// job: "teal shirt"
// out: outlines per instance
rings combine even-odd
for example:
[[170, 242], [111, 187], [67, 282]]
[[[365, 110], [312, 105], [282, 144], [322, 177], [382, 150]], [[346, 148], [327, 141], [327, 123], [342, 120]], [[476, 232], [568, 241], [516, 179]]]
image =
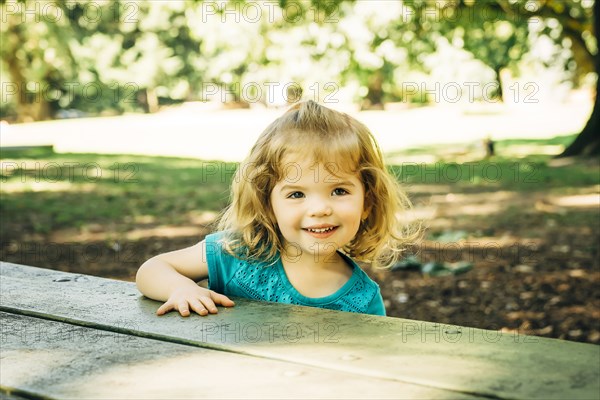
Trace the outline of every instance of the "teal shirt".
[[331, 295], [317, 298], [307, 297], [299, 293], [291, 284], [286, 274], [280, 259], [275, 263], [271, 265], [239, 259], [226, 252], [219, 241], [223, 232], [207, 235], [205, 239], [210, 289], [222, 294], [258, 300], [324, 308], [343, 311], [386, 316], [385, 309], [379, 287], [349, 256], [339, 253], [353, 269], [351, 277], [341, 288]]

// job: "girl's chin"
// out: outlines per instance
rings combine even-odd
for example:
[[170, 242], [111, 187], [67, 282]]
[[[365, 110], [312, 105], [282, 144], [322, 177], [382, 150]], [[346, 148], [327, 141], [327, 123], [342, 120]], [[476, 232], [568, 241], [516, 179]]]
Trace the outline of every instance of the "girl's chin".
[[286, 257], [290, 259], [305, 257], [307, 256], [314, 257], [316, 261], [323, 258], [332, 258], [336, 257], [338, 248], [341, 246], [334, 242], [322, 242], [318, 241], [313, 243], [305, 244], [302, 246], [296, 243], [288, 243], [286, 246]]

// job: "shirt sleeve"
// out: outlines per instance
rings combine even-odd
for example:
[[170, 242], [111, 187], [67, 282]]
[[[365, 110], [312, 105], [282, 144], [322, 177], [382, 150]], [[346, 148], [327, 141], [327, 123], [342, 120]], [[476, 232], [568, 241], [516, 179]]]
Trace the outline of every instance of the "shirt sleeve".
[[224, 249], [221, 240], [224, 236], [223, 231], [205, 236], [206, 252], [206, 257], [208, 269], [208, 273], [209, 289], [225, 295], [225, 290], [226, 286], [233, 276], [239, 260], [228, 253]]
[[384, 303], [379, 288], [378, 289], [376, 295], [375, 295], [370, 303], [366, 313], [369, 314], [373, 315], [386, 316], [386, 312]]

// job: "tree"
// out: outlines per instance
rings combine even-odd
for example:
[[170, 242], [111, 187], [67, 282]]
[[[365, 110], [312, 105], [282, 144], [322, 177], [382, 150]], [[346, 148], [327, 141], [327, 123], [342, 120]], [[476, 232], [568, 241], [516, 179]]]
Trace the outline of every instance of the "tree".
[[[256, 10], [256, 4], [240, 0], [231, 0], [223, 4], [196, 1], [176, 2], [90, 2], [83, 0], [49, 2], [1, 1], [3, 23], [0, 28], [2, 70], [10, 73], [12, 86], [3, 86], [5, 99], [10, 88], [19, 120], [49, 119], [58, 108], [77, 108], [97, 113], [106, 109], [155, 111], [160, 101], [179, 101], [198, 98], [206, 81], [225, 87], [239, 101], [242, 84], [264, 82], [285, 78], [300, 83], [303, 89], [322, 91], [327, 87], [313, 87], [319, 76], [355, 86], [364, 107], [382, 108], [384, 101], [407, 100], [398, 86], [410, 71], [427, 69], [426, 56], [438, 50], [441, 39], [467, 51], [494, 71], [498, 80], [501, 69], [515, 66], [528, 48], [528, 34], [546, 35], [571, 55], [562, 66], [576, 85], [591, 73], [600, 71], [597, 37], [600, 4], [591, 0], [410, 0], [376, 4], [346, 0], [320, 1], [278, 0], [284, 17], [273, 21], [249, 22], [249, 13], [240, 24], [221, 24], [223, 14], [206, 18], [215, 7], [228, 7], [227, 19], [232, 20], [231, 9]], [[598, 95], [588, 125], [562, 155], [600, 154]], [[530, 22], [534, 18], [542, 21], [541, 28], [532, 31]], [[334, 24], [323, 23], [332, 14], [340, 21]], [[257, 7], [268, 7], [267, 14], [273, 10], [268, 2]]]
[[587, 123], [583, 129], [573, 142], [558, 156], [563, 157], [579, 155], [600, 155], [600, 63], [600, 51], [598, 48], [598, 39], [600, 32], [600, 2], [596, 1], [594, 7], [594, 30], [597, 44], [596, 53], [594, 57], [594, 62], [595, 70], [598, 74], [596, 82], [596, 95], [592, 113]]
[[506, 12], [516, 13], [528, 17], [540, 17], [547, 21], [554, 20], [559, 22], [558, 34], [554, 36], [557, 41], [570, 47], [573, 55], [573, 65], [569, 67], [574, 71], [574, 80], [577, 82], [589, 72], [596, 72], [596, 92], [593, 110], [588, 121], [583, 129], [572, 143], [558, 157], [585, 155], [600, 155], [600, 114], [599, 101], [600, 67], [600, 53], [598, 49], [598, 36], [600, 32], [600, 5], [598, 1], [593, 2], [582, 0], [548, 0], [536, 3], [536, 7], [528, 9], [525, 4], [518, 7], [511, 7], [509, 2], [505, 0], [497, 0], [498, 5]]
[[63, 82], [71, 80], [76, 72], [73, 67], [74, 63], [74, 57], [69, 48], [63, 44], [74, 34], [66, 19], [55, 17], [63, 11], [58, 7], [44, 18], [37, 18], [30, 24], [25, 23], [27, 18], [22, 11], [26, 4], [13, 2], [2, 4], [1, 12], [3, 21], [0, 32], [2, 44], [0, 51], [2, 58], [6, 63], [8, 71], [11, 76], [11, 82], [3, 87], [4, 97], [14, 97], [15, 101], [18, 120], [27, 121], [47, 119], [51, 116], [53, 108], [57, 108]]
[[[573, 79], [577, 84], [586, 75], [591, 72], [596, 72], [596, 93], [593, 110], [588, 121], [583, 129], [572, 143], [558, 157], [585, 155], [600, 155], [600, 114], [599, 101], [600, 65], [598, 46], [598, 36], [600, 32], [600, 5], [599, 1], [571, 0], [551, 0], [532, 2], [519, 1], [514, 4], [507, 0], [495, 0], [496, 5], [509, 16], [529, 18], [538, 17], [547, 22], [546, 30], [557, 42], [571, 50], [572, 54], [572, 62], [565, 66], [573, 72]], [[551, 21], [558, 21], [558, 26], [552, 27]]]
[[391, 36], [393, 29], [390, 29], [391, 24], [401, 16], [401, 8], [398, 3], [391, 3], [383, 8], [379, 2], [356, 2], [353, 9], [343, 10], [343, 19], [338, 30], [345, 38], [344, 48], [348, 51], [348, 64], [341, 74], [345, 80], [354, 80], [360, 85], [361, 109], [382, 109], [385, 101], [395, 94], [392, 88], [394, 81], [394, 72], [406, 56], [406, 51], [394, 43]]
[[0, 32], [2, 61], [11, 78], [4, 88], [3, 103], [7, 98], [14, 101], [18, 121], [49, 120], [58, 109], [75, 108], [94, 113], [112, 109], [118, 112], [134, 110], [156, 111], [160, 94], [166, 97], [184, 100], [202, 78], [203, 73], [193, 62], [199, 55], [200, 43], [191, 37], [186, 11], [193, 7], [199, 7], [199, 3], [167, 2], [130, 2], [116, 1], [96, 3], [85, 0], [46, 2], [1, 1], [2, 22]]
[[[488, 66], [494, 71], [497, 83], [495, 96], [503, 102], [503, 94], [501, 78], [502, 71], [507, 68], [516, 69], [518, 62], [529, 49], [528, 32], [528, 24], [525, 18], [513, 18], [503, 13], [491, 13], [484, 8], [474, 11], [474, 5], [468, 6], [462, 3], [462, 7], [449, 10], [455, 15], [439, 15], [438, 24], [433, 27], [450, 40], [452, 44], [469, 52], [476, 58]], [[454, 19], [456, 24], [439, 23], [445, 19]], [[444, 8], [441, 12], [448, 13], [448, 9]]]
[[[414, 17], [409, 22], [410, 26], [406, 26], [406, 21], [397, 24], [397, 28], [417, 32], [417, 40], [421, 36], [442, 34], [452, 36], [458, 31], [471, 27], [483, 13], [493, 16], [494, 23], [481, 24], [482, 36], [464, 41], [464, 48], [468, 50], [498, 72], [510, 60], [498, 59], [486, 50], [479, 51], [485, 43], [495, 45], [499, 53], [512, 54], [513, 59], [524, 53], [524, 29], [532, 18], [540, 19], [546, 25], [541, 33], [549, 35], [559, 45], [569, 49], [572, 55], [571, 60], [564, 66], [567, 71], [571, 72], [574, 83], [578, 84], [590, 72], [596, 72], [596, 94], [593, 111], [587, 123], [572, 144], [567, 147], [559, 157], [581, 155], [600, 155], [600, 114], [598, 90], [600, 70], [598, 43], [600, 12], [600, 2], [591, 0], [487, 0], [483, 1], [467, 0], [408, 0], [403, 2]], [[496, 22], [509, 22], [511, 32], [502, 40], [495, 35]], [[316, 7], [321, 3], [317, 0], [312, 0], [312, 4]], [[475, 16], [465, 20], [461, 15]], [[280, 0], [280, 4], [286, 4], [287, 0]], [[335, 2], [336, 6], [345, 0]]]

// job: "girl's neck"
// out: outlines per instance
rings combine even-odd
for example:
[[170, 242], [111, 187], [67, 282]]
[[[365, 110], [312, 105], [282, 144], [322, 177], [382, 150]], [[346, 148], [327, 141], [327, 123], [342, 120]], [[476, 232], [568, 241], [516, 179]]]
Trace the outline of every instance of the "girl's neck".
[[289, 281], [296, 290], [301, 294], [308, 297], [318, 298], [334, 294], [350, 279], [353, 273], [353, 267], [349, 265], [339, 253], [336, 252], [321, 260], [312, 254], [306, 253], [303, 255], [292, 257], [282, 254], [282, 265]]
[[306, 252], [299, 252], [295, 248], [288, 252], [282, 251], [281, 255], [282, 261], [285, 265], [293, 265], [301, 267], [303, 269], [314, 271], [325, 270], [338, 270], [344, 267], [349, 267], [347, 263], [341, 255], [337, 251], [327, 254], [313, 254]]

